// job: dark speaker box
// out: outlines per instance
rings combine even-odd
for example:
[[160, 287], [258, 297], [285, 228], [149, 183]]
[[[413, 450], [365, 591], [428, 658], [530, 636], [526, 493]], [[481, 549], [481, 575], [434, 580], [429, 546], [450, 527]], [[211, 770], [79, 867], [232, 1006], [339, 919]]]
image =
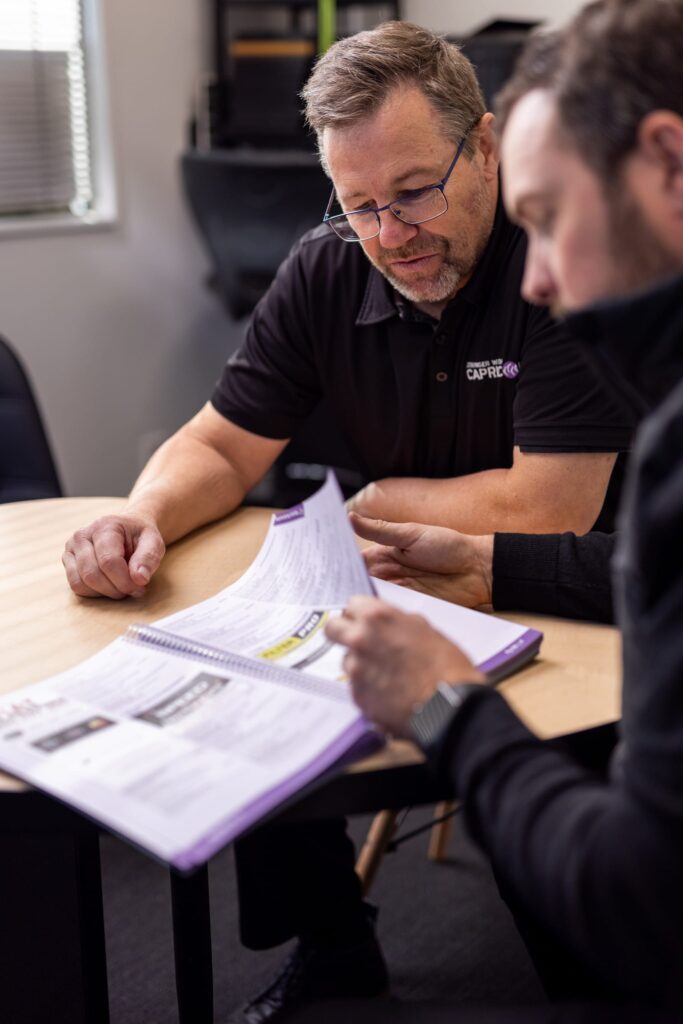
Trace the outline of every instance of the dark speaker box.
[[299, 145], [313, 149], [313, 142], [304, 124], [299, 94], [311, 70], [316, 53], [314, 40], [306, 37], [240, 37], [232, 42], [230, 50], [232, 72], [227, 129], [227, 136], [237, 142], [267, 145]]

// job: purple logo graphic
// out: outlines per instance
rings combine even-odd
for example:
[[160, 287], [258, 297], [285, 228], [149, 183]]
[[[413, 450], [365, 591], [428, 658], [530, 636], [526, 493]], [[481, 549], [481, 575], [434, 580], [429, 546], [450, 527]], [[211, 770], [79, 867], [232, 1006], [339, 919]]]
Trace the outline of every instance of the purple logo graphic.
[[304, 517], [305, 513], [303, 504], [298, 504], [288, 509], [276, 514], [273, 519], [273, 525], [278, 526]]
[[518, 377], [519, 371], [519, 364], [513, 361], [508, 361], [503, 364], [502, 371], [505, 378], [512, 380]]

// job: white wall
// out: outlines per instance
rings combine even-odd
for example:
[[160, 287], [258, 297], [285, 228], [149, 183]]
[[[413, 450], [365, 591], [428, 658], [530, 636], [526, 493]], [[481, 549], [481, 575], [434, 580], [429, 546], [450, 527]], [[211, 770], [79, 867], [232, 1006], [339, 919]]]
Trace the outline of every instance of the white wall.
[[[120, 222], [112, 229], [78, 234], [0, 239], [0, 331], [11, 339], [27, 363], [43, 405], [67, 494], [125, 493], [151, 449], [203, 403], [228, 351], [234, 349], [243, 327], [231, 324], [215, 298], [202, 285], [208, 266], [182, 200], [177, 167], [197, 73], [206, 65], [208, 0], [102, 0], [114, 145], [119, 190]], [[441, 31], [462, 34], [496, 16], [542, 18], [549, 8], [554, 19], [566, 17], [580, 5], [573, 0], [404, 0], [403, 16]]]
[[15, 344], [28, 366], [45, 412], [65, 488], [69, 494], [125, 493], [154, 442], [171, 432], [204, 402], [226, 356], [242, 329], [231, 324], [203, 283], [208, 266], [182, 199], [177, 170], [195, 81], [206, 49], [203, 16], [209, 5], [202, 0], [103, 0], [111, 110], [120, 206], [120, 223], [111, 229], [37, 237], [0, 238], [0, 330]]

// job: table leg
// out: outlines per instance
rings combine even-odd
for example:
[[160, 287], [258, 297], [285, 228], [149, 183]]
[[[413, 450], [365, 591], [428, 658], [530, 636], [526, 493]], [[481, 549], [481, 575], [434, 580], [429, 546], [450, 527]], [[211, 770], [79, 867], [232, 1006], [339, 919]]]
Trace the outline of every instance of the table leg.
[[30, 834], [10, 833], [11, 816], [20, 801], [31, 804], [30, 796], [19, 795], [12, 801], [2, 800], [2, 808], [8, 812], [3, 823], [7, 831], [0, 840], [0, 959], [1, 1018], [13, 1024], [33, 1024], [37, 1021], [48, 1021], [52, 1024], [108, 1024], [109, 1016], [98, 832], [79, 823], [73, 832]]
[[90, 831], [79, 834], [75, 839], [76, 889], [78, 904], [79, 929], [81, 937], [81, 957], [84, 999], [86, 1010], [86, 1020], [109, 1024], [108, 987], [102, 890], [99, 833], [94, 827]]
[[171, 870], [170, 874], [172, 907], [177, 998], [180, 1024], [213, 1024], [213, 982], [208, 867], [204, 866], [188, 877]]

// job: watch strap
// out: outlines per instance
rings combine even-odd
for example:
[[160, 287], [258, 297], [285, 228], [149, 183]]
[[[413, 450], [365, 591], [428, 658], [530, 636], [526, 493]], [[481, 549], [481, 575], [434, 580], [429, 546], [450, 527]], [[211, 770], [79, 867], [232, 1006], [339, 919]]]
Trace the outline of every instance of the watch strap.
[[453, 719], [472, 693], [481, 692], [482, 685], [475, 683], [463, 683], [453, 684], [443, 681], [438, 683], [435, 692], [429, 700], [415, 709], [410, 720], [410, 727], [416, 742], [425, 753], [429, 755], [435, 751]]

